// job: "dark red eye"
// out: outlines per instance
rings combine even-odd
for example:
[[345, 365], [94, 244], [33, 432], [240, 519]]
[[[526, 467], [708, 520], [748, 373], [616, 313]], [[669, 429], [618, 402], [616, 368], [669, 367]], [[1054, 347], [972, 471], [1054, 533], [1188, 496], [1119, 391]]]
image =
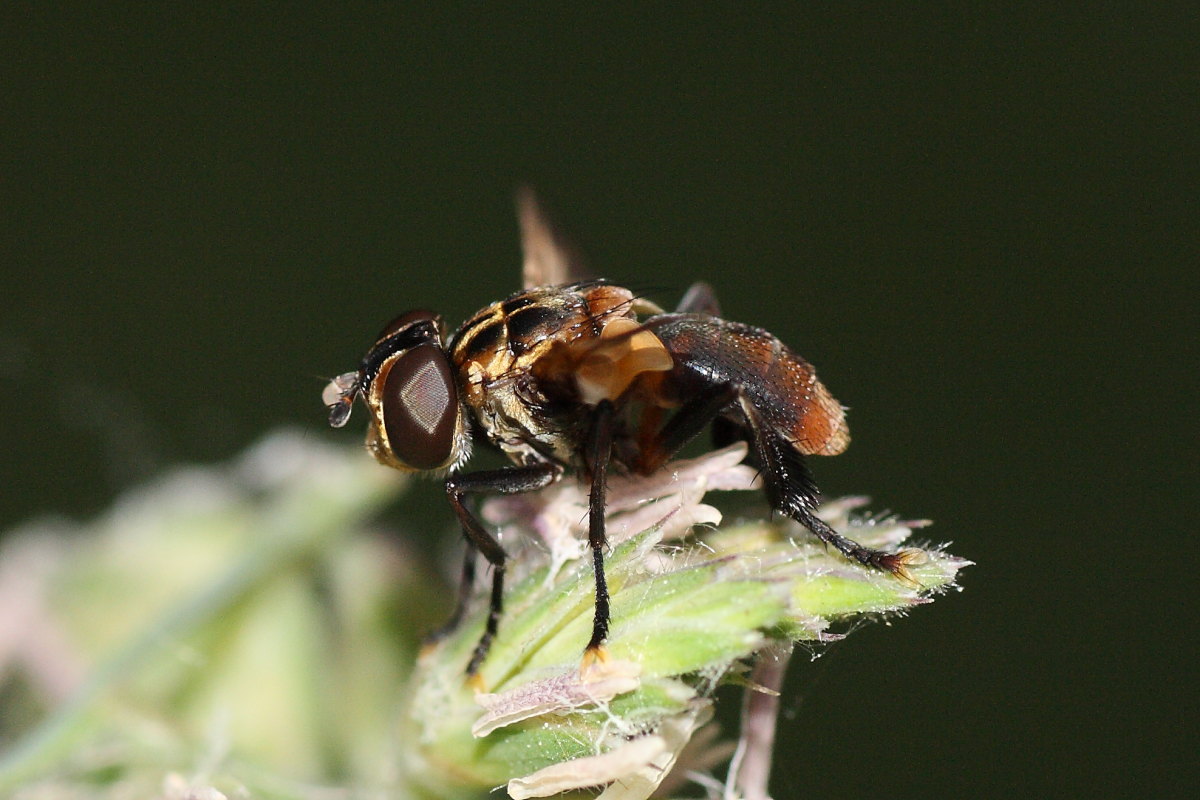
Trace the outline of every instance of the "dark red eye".
[[448, 466], [453, 458], [459, 409], [456, 387], [449, 362], [443, 350], [435, 344], [424, 344], [413, 348], [396, 357], [387, 370], [380, 395], [381, 413], [390, 450], [400, 462], [415, 469], [426, 470]]
[[426, 322], [432, 324], [435, 330], [440, 332], [442, 326], [440, 316], [430, 311], [422, 309], [418, 309], [404, 313], [387, 324], [376, 338], [376, 342], [380, 342], [395, 333], [414, 324]]

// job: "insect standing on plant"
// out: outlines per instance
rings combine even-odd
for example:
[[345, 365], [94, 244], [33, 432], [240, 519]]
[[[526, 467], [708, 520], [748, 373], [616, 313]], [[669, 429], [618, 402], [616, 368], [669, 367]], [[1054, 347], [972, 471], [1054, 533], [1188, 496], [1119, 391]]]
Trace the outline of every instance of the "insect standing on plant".
[[[524, 257], [524, 290], [486, 307], [464, 322], [447, 341], [441, 317], [424, 309], [405, 313], [385, 327], [356, 370], [333, 379], [323, 395], [334, 428], [346, 424], [355, 398], [362, 397], [371, 416], [366, 446], [381, 463], [401, 470], [443, 473], [449, 501], [465, 533], [466, 550], [456, 611], [440, 634], [456, 628], [472, 596], [477, 550], [494, 568], [489, 617], [466, 670], [474, 677], [485, 658], [501, 619], [506, 556], [503, 548], [468, 505], [468, 494], [536, 492], [573, 470], [589, 485], [589, 538], [595, 573], [595, 615], [583, 665], [604, 659], [609, 623], [609, 599], [604, 576], [606, 474], [612, 466], [636, 474], [652, 474], [709, 424], [717, 447], [744, 439], [761, 471], [769, 503], [849, 558], [908, 580], [912, 551], [890, 553], [870, 549], [840, 535], [814, 514], [820, 495], [804, 460], [807, 455], [837, 455], [850, 443], [842, 407], [817, 378], [813, 367], [765, 330], [721, 319], [713, 291], [704, 283], [694, 284], [673, 314], [607, 281], [583, 279], [579, 261], [545, 218], [530, 191], [517, 196]], [[473, 438], [500, 449], [514, 464], [504, 469], [461, 472], [471, 453]]]

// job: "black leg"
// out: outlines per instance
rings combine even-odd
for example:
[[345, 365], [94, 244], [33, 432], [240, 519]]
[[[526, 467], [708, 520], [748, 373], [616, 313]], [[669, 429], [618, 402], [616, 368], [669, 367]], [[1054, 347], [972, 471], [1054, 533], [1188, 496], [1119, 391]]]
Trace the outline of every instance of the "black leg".
[[[749, 442], [751, 438], [745, 427], [725, 416], [718, 416], [713, 421], [711, 432], [711, 441], [715, 449], [720, 449], [740, 441]], [[745, 462], [757, 468], [758, 464], [756, 455], [751, 452]]]
[[920, 551], [908, 550], [892, 553], [868, 548], [843, 536], [814, 514], [819, 502], [820, 494], [801, 453], [788, 439], [763, 422], [751, 404], [743, 397], [740, 402], [750, 430], [756, 454], [762, 466], [762, 472], [769, 500], [773, 507], [800, 523], [826, 544], [833, 547], [845, 556], [865, 565], [889, 571], [902, 581], [917, 585], [906, 567], [920, 560]]
[[425, 640], [426, 645], [435, 644], [449, 634], [456, 630], [464, 616], [472, 595], [475, 580], [477, 551], [470, 538], [466, 538], [466, 543], [458, 592], [458, 596], [454, 612], [447, 622], [427, 636]]
[[592, 550], [595, 579], [595, 610], [592, 636], [585, 652], [585, 664], [604, 658], [602, 647], [607, 636], [610, 616], [609, 597], [604, 573], [603, 552], [606, 545], [605, 522], [606, 487], [607, 470], [611, 455], [614, 420], [614, 407], [610, 401], [606, 400], [598, 404], [594, 412], [588, 443], [588, 453], [591, 484], [589, 503], [589, 544]]
[[[467, 667], [467, 675], [472, 676], [476, 674], [494, 639], [502, 611], [504, 574], [506, 557], [503, 549], [493, 535], [480, 522], [464, 501], [466, 494], [494, 492], [505, 494], [513, 494], [539, 490], [547, 486], [559, 477], [562, 468], [552, 464], [540, 464], [459, 475], [453, 474], [447, 478], [446, 489], [451, 504], [462, 526], [470, 550], [478, 549], [493, 567], [493, 579], [489, 614], [484, 631]], [[468, 568], [464, 562], [464, 580], [469, 576], [473, 583], [474, 567]], [[461, 608], [450, 621], [455, 624], [461, 615]], [[466, 598], [460, 595], [460, 604], [465, 604]], [[459, 591], [469, 594], [469, 587]]]
[[711, 422], [737, 398], [736, 390], [727, 385], [721, 385], [711, 392], [690, 401], [677, 411], [656, 435], [645, 444], [638, 456], [636, 471], [642, 474], [650, 474], [663, 465]]

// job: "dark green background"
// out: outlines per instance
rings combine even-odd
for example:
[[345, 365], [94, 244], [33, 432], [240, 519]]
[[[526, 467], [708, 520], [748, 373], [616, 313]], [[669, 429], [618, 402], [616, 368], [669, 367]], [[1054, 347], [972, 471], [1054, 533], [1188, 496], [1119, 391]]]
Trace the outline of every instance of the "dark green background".
[[[978, 797], [1163, 795], [1185, 784], [1180, 757], [1195, 750], [1194, 591], [1196, 468], [1197, 71], [1195, 22], [1100, 5], [1078, 13], [959, 4], [903, 10], [744, 5], [522, 15], [480, 5], [430, 16], [379, 4], [309, 13], [279, 6], [189, 10], [177, 3], [138, 12], [4, 11], [0, 308], [0, 396], [4, 421], [0, 529], [45, 512], [91, 515], [124, 488], [176, 463], [224, 459], [280, 423], [343, 442], [361, 433], [323, 429], [322, 378], [351, 368], [384, 320], [415, 305], [440, 309], [452, 322], [517, 288], [518, 252], [510, 195], [518, 182], [534, 183], [604, 275], [648, 288], [667, 305], [696, 277], [715, 284], [729, 317], [767, 326], [809, 358], [850, 412], [855, 444], [845, 456], [815, 464], [827, 494], [871, 493], [882, 507], [938, 520], [932, 534], [975, 562], [957, 593], [895, 625], [869, 627], [793, 675], [775, 785], [778, 798], [890, 796]], [[436, 527], [450, 522], [433, 488], [412, 497]]]

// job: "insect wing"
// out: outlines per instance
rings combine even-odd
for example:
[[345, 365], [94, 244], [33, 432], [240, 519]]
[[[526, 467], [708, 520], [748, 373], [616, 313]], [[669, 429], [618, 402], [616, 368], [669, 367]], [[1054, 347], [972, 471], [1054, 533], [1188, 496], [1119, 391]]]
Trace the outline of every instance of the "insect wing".
[[561, 285], [585, 280], [591, 277], [578, 252], [553, 224], [544, 212], [533, 190], [528, 187], [521, 187], [517, 193], [516, 200], [523, 255], [523, 285], [526, 290], [542, 286]]
[[692, 284], [681, 300], [676, 310], [677, 313], [692, 313], [705, 314], [716, 317], [720, 317], [720, 307], [714, 290], [708, 283], [700, 281]]

